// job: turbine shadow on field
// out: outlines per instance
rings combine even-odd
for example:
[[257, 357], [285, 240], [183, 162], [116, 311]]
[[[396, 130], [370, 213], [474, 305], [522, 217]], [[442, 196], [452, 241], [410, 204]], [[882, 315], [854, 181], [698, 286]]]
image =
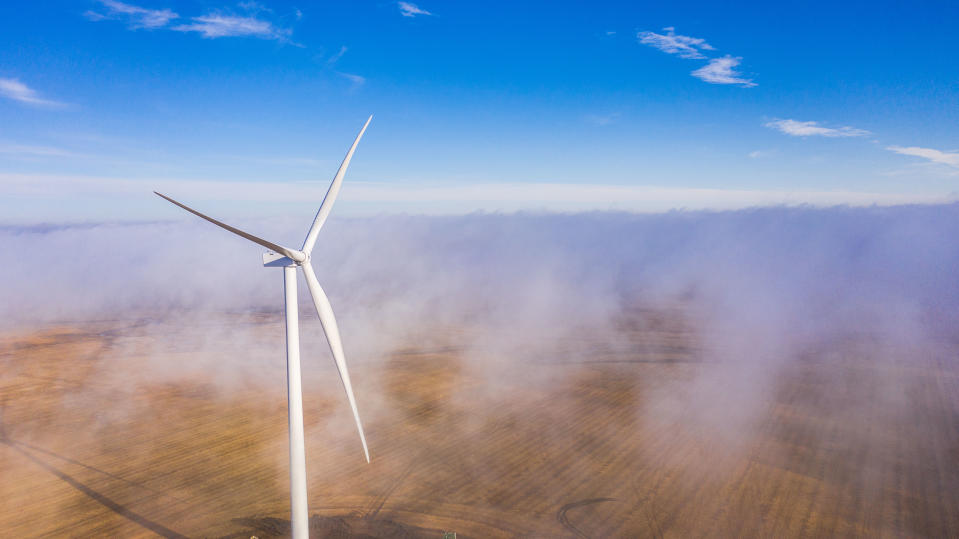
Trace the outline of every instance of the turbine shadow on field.
[[4, 444], [16, 451], [45, 470], [59, 478], [74, 488], [115, 513], [138, 525], [163, 537], [170, 539], [186, 539], [186, 536], [176, 532], [133, 511], [82, 483], [55, 467], [41, 460], [20, 446], [23, 445], [8, 439], [0, 439], [0, 443]]
[[[387, 537], [403, 539], [434, 538], [443, 536], [443, 531], [403, 524], [387, 519], [373, 519], [353, 514], [346, 516], [322, 516], [314, 513], [309, 519], [309, 535], [314, 538], [340, 538], [371, 539], [379, 537]], [[244, 531], [222, 537], [218, 539], [247, 539], [252, 534], [261, 539], [289, 537], [291, 529], [289, 520], [272, 517], [249, 517], [232, 519], [232, 523], [244, 527]]]
[[0, 423], [0, 441], [10, 445], [14, 445], [47, 455], [68, 463], [84, 468], [110, 478], [151, 492], [155, 494], [166, 496], [182, 503], [188, 503], [186, 500], [179, 498], [168, 493], [151, 487], [141, 482], [133, 481], [93, 466], [88, 465], [76, 460], [26, 442], [4, 439], [3, 432], [2, 423]]

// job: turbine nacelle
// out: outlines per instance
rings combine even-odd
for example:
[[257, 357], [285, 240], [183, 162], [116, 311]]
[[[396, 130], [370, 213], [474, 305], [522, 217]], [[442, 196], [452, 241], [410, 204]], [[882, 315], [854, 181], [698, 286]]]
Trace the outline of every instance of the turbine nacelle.
[[299, 266], [310, 261], [310, 253], [302, 253], [302, 251], [297, 251], [294, 253], [299, 253], [304, 255], [304, 259], [299, 261], [296, 260], [282, 254], [271, 251], [262, 254], [263, 266], [266, 267], [283, 267], [293, 265]]

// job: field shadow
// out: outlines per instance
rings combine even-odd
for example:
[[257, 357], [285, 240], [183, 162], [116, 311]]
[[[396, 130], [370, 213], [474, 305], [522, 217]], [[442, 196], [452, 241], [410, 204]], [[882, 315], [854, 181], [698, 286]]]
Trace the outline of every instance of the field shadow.
[[[188, 503], [187, 501], [160, 490], [158, 490], [140, 482], [130, 480], [117, 475], [51, 451], [22, 441], [6, 440], [7, 444], [14, 444], [27, 449], [50, 456], [63, 461], [86, 469], [100, 474], [115, 480], [161, 495], [168, 497], [182, 503]], [[0, 441], [4, 441], [2, 427], [0, 423]]]
[[[342, 516], [321, 516], [314, 513], [309, 520], [309, 535], [311, 539], [343, 538], [370, 539], [386, 537], [404, 539], [434, 539], [443, 537], [443, 530], [425, 528], [397, 522], [389, 519], [364, 517], [357, 514]], [[223, 536], [217, 539], [248, 539], [252, 536], [262, 539], [284, 538], [291, 536], [291, 526], [289, 520], [272, 517], [249, 517], [232, 519], [232, 523], [241, 527], [242, 531]]]
[[[39, 459], [24, 448], [32, 448], [32, 446], [14, 441], [7, 438], [0, 438], [0, 443], [6, 445], [19, 453], [45, 470], [54, 475], [85, 495], [117, 514], [138, 525], [156, 534], [169, 539], [187, 539], [185, 536], [145, 517], [135, 512], [87, 486], [59, 469]], [[44, 450], [38, 450], [44, 453], [49, 454], [94, 470], [103, 473], [107, 473], [79, 463]]]

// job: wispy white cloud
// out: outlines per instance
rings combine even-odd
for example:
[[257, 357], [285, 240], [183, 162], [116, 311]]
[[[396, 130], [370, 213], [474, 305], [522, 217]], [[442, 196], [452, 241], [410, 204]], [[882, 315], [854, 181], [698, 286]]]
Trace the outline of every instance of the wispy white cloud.
[[239, 154], [223, 154], [210, 156], [217, 159], [225, 159], [235, 161], [241, 161], [261, 165], [272, 165], [285, 167], [302, 168], [313, 168], [330, 165], [333, 163], [320, 159], [309, 157], [283, 156], [262, 156]]
[[255, 1], [243, 1], [237, 4], [241, 9], [251, 12], [271, 12], [273, 11], [260, 3]]
[[415, 4], [409, 2], [401, 1], [397, 3], [397, 4], [401, 13], [403, 17], [414, 17], [420, 15], [432, 15], [432, 13], [423, 9], [422, 9]]
[[338, 74], [344, 77], [352, 83], [352, 88], [355, 89], [361, 86], [366, 83], [366, 78], [362, 76], [355, 74], [343, 72], [338, 72]]
[[739, 85], [743, 87], [753, 87], [757, 85], [750, 79], [743, 78], [741, 73], [739, 73], [733, 69], [741, 63], [742, 58], [727, 55], [723, 57], [711, 59], [707, 65], [692, 72], [692, 75], [706, 82], [717, 84], [732, 84]]
[[66, 106], [64, 103], [44, 98], [39, 95], [36, 91], [17, 79], [5, 78], [0, 78], [0, 95], [9, 99], [30, 105], [42, 107], [55, 108], [60, 108]]
[[89, 11], [85, 14], [87, 18], [94, 21], [109, 20], [125, 20], [131, 29], [145, 28], [150, 30], [163, 28], [181, 32], [196, 32], [207, 38], [234, 37], [252, 37], [288, 41], [292, 33], [291, 29], [280, 27], [261, 16], [272, 13], [272, 10], [255, 1], [239, 2], [238, 7], [244, 14], [240, 15], [226, 12], [212, 12], [201, 16], [191, 17], [188, 21], [171, 27], [170, 22], [181, 17], [170, 9], [150, 9], [113, 0], [98, 0], [106, 9], [105, 13]]
[[959, 152], [954, 151], [948, 152], [933, 149], [917, 147], [910, 147], [890, 146], [885, 149], [903, 155], [913, 156], [923, 158], [935, 163], [957, 168], [959, 168]]
[[[43, 164], [67, 162], [82, 163], [86, 165], [133, 166], [143, 170], [162, 168], [167, 168], [165, 162], [153, 160], [156, 156], [137, 149], [130, 150], [120, 147], [118, 143], [129, 141], [80, 137], [83, 142], [94, 142], [102, 149], [113, 146], [108, 153], [97, 154], [56, 146], [37, 144], [23, 144], [12, 141], [0, 140], [0, 161], [26, 161]], [[336, 163], [311, 157], [283, 155], [227, 154], [210, 154], [197, 158], [208, 163], [241, 162], [256, 165], [264, 165], [294, 168], [314, 168], [324, 166], [329, 166]]]
[[344, 45], [345, 46], [341, 46], [340, 50], [329, 58], [326, 63], [331, 66], [338, 62], [348, 50], [348, 47]]
[[366, 81], [365, 77], [355, 74], [340, 72], [339, 74], [343, 76], [352, 82], [356, 84], [362, 84]]
[[[713, 51], [717, 50], [702, 38], [675, 34], [674, 27], [665, 27], [666, 34], [659, 34], [648, 31], [638, 32], [637, 37], [640, 43], [648, 45], [667, 53], [688, 59], [708, 59], [702, 51]], [[742, 58], [727, 55], [722, 57], [709, 59], [708, 64], [690, 73], [695, 77], [712, 84], [733, 84], [745, 87], [752, 87], [757, 85], [752, 79], [745, 78], [733, 68], [741, 63]]]
[[618, 112], [614, 112], [607, 114], [587, 114], [584, 118], [585, 122], [598, 126], [605, 126], [614, 123], [622, 114]]
[[0, 154], [15, 157], [85, 157], [85, 155], [60, 148], [45, 146], [0, 143]]
[[647, 31], [638, 32], [637, 37], [641, 43], [648, 45], [670, 54], [675, 54], [683, 58], [694, 59], [702, 59], [707, 58], [699, 51], [704, 50], [716, 50], [703, 39], [674, 34], [674, 27], [667, 27], [663, 29], [667, 32], [665, 35]]
[[169, 9], [149, 9], [113, 0], [98, 0], [106, 9], [106, 13], [102, 13], [91, 11], [86, 12], [85, 15], [88, 19], [96, 21], [103, 20], [125, 20], [131, 29], [137, 29], [141, 28], [150, 29], [162, 28], [167, 25], [170, 21], [179, 17], [176, 13]]
[[779, 131], [792, 136], [819, 136], [835, 138], [836, 137], [857, 137], [871, 135], [869, 131], [846, 126], [835, 128], [825, 127], [814, 121], [801, 121], [790, 119], [778, 119], [766, 123], [765, 126]]
[[265, 39], [287, 40], [292, 33], [291, 29], [278, 28], [271, 22], [251, 16], [240, 16], [214, 13], [191, 18], [192, 22], [175, 26], [170, 29], [182, 32], [198, 32], [205, 38], [234, 37], [255, 37]]

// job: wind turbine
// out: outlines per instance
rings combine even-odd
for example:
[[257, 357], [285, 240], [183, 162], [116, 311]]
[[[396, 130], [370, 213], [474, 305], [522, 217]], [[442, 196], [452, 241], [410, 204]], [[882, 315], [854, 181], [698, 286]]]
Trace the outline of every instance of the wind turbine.
[[269, 249], [263, 256], [264, 267], [284, 267], [284, 279], [287, 364], [291, 506], [291, 525], [294, 539], [308, 538], [308, 517], [304, 435], [299, 344], [296, 271], [297, 267], [302, 269], [319, 318], [329, 344], [337, 368], [353, 413], [367, 462], [370, 460], [369, 453], [352, 388], [338, 328], [330, 302], [317, 280], [310, 262], [311, 254], [319, 232], [330, 212], [340, 190], [345, 173], [357, 146], [371, 120], [370, 116], [352, 144], [337, 172], [318, 211], [302, 246], [299, 250], [288, 248], [268, 241], [233, 227], [199, 212], [158, 192], [153, 192], [168, 201], [200, 217], [231, 232]]

